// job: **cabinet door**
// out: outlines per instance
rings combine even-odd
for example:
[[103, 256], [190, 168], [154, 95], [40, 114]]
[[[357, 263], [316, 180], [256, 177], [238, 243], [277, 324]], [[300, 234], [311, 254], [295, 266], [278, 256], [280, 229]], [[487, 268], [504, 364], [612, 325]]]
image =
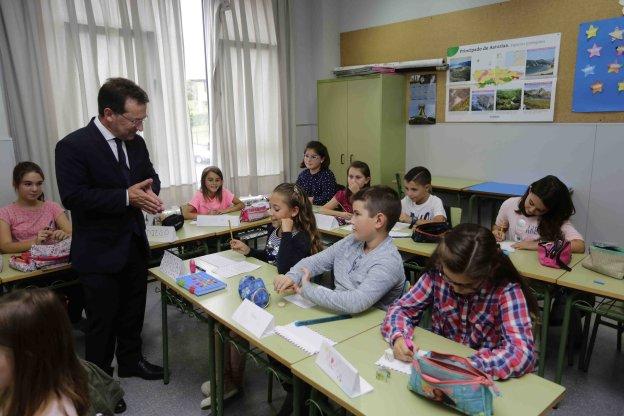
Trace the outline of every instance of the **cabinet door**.
[[359, 160], [367, 163], [371, 170], [371, 184], [380, 184], [381, 172], [380, 147], [381, 105], [381, 81], [378, 77], [371, 79], [362, 79], [349, 81], [348, 86], [348, 147], [349, 153], [347, 164], [352, 160]]
[[336, 176], [339, 183], [341, 175], [348, 165], [347, 146], [347, 81], [339, 82], [320, 82], [317, 84], [318, 104], [318, 135], [319, 139], [328, 149], [330, 160], [330, 168]]

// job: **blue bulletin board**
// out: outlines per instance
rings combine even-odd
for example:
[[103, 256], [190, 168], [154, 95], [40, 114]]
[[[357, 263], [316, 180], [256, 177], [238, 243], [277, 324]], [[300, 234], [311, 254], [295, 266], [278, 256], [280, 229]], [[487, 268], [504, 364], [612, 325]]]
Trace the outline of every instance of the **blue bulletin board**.
[[624, 111], [624, 17], [614, 18], [582, 23], [579, 29], [577, 45], [577, 54], [572, 111], [577, 112], [609, 112]]

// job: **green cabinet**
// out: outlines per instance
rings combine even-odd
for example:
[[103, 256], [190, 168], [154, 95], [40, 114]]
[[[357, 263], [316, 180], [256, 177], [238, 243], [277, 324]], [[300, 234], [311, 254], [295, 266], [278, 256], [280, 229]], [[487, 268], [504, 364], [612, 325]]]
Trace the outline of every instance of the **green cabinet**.
[[405, 78], [401, 75], [373, 75], [369, 76], [345, 78], [318, 81], [317, 87], [318, 101], [318, 139], [327, 146], [331, 160], [330, 167], [336, 176], [339, 183], [346, 184], [346, 171], [352, 159], [366, 162], [371, 168], [372, 184], [384, 184], [394, 188], [395, 173], [404, 171], [405, 159]]

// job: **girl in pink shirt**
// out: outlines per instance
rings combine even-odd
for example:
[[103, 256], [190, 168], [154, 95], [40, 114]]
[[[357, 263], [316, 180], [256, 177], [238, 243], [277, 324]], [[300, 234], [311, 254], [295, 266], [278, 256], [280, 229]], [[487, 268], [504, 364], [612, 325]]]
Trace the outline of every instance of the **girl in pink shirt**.
[[17, 201], [7, 206], [0, 208], [0, 252], [7, 253], [19, 253], [29, 250], [32, 245], [63, 240], [70, 237], [72, 232], [71, 224], [62, 207], [52, 201], [45, 201], [43, 190], [44, 175], [40, 167], [32, 162], [19, 162], [13, 170], [13, 185], [17, 194]]
[[369, 167], [365, 162], [357, 161], [353, 161], [350, 165], [347, 172], [347, 188], [342, 189], [337, 192], [332, 199], [323, 206], [321, 212], [330, 215], [347, 219], [351, 218], [353, 211], [351, 203], [351, 197], [361, 189], [370, 186], [371, 176]]
[[567, 186], [555, 176], [549, 175], [531, 184], [523, 196], [510, 198], [503, 202], [499, 211], [493, 231], [498, 242], [506, 239], [517, 242], [512, 246], [517, 249], [532, 250], [537, 250], [539, 241], [551, 241], [562, 239], [570, 242], [573, 253], [581, 253], [585, 252], [585, 244], [582, 236], [574, 227], [569, 220], [575, 209]]
[[232, 192], [223, 187], [223, 175], [220, 169], [215, 166], [209, 166], [204, 169], [201, 176], [201, 189], [197, 191], [189, 203], [183, 209], [184, 219], [196, 219], [197, 215], [216, 215], [240, 210], [245, 206]]

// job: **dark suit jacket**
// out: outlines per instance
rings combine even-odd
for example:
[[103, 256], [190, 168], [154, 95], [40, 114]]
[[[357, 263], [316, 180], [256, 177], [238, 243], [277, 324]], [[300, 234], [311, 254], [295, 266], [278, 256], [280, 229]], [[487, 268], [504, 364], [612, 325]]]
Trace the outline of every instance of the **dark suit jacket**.
[[[141, 209], [126, 205], [126, 182], [122, 171], [112, 150], [92, 120], [87, 126], [71, 133], [56, 144], [55, 152], [57, 181], [63, 206], [71, 211], [73, 231], [72, 235], [71, 258], [72, 265], [79, 273], [114, 273], [120, 271], [128, 259], [129, 248], [133, 234], [137, 229], [148, 253], [148, 247], [143, 216]], [[149, 178], [153, 179], [152, 189], [158, 194], [160, 190], [160, 180], [153, 167], [144, 141], [138, 134], [133, 140], [125, 142], [130, 168], [131, 184], [135, 184]]]

